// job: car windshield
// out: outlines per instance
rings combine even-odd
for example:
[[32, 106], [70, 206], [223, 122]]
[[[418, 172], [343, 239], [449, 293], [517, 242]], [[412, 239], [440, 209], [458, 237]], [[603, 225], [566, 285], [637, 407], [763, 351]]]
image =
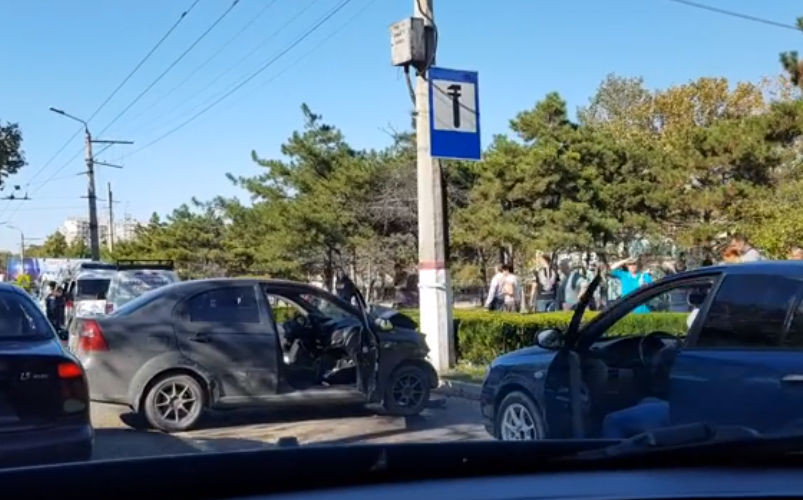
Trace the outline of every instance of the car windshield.
[[[2, 2], [0, 96], [0, 289], [32, 298], [8, 309], [0, 339], [56, 335], [58, 341], [0, 345], [0, 457], [24, 449], [45, 460], [72, 446], [49, 426], [82, 426], [82, 461], [275, 447], [280, 438], [296, 437], [301, 446], [470, 441], [566, 441], [622, 439], [693, 424], [742, 427], [762, 437], [803, 431], [803, 2], [731, 0], [518, 1], [444, 0], [202, 0]], [[4, 397], [12, 362], [38, 363], [42, 358], [81, 365], [67, 374], [78, 388], [58, 389], [43, 404], [60, 412], [86, 393], [86, 415], [15, 422], [34, 436], [3, 426], [11, 419]], [[12, 432], [23, 444], [6, 444]]]

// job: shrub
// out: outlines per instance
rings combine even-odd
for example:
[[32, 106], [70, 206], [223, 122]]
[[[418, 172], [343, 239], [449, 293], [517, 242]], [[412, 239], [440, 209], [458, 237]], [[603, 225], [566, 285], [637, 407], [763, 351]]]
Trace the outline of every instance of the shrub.
[[[477, 364], [486, 364], [501, 354], [535, 344], [536, 334], [543, 329], [552, 328], [566, 330], [570, 322], [573, 313], [568, 311], [528, 314], [493, 312], [480, 309], [457, 309], [453, 312], [457, 335], [457, 355], [459, 360]], [[685, 334], [687, 313], [676, 313], [657, 312], [641, 314], [631, 314], [619, 320], [607, 334], [621, 336], [644, 334], [655, 331], [663, 331], [676, 334]], [[418, 325], [419, 317], [418, 310], [408, 309], [400, 312], [412, 318]], [[588, 311], [584, 316], [584, 321], [588, 321], [598, 313]]]

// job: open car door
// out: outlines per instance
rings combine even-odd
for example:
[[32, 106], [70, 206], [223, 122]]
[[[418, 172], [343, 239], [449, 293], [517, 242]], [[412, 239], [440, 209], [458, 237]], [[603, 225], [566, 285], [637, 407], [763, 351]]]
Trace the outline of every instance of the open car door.
[[349, 300], [359, 309], [362, 325], [360, 336], [359, 349], [356, 355], [358, 387], [365, 395], [368, 402], [381, 402], [382, 396], [378, 387], [379, 359], [379, 343], [377, 334], [374, 330], [374, 326], [368, 313], [368, 306], [359, 290], [345, 273], [340, 273], [338, 277], [337, 290], [349, 290]]
[[576, 305], [570, 324], [562, 336], [562, 345], [550, 365], [546, 376], [544, 398], [544, 411], [550, 438], [585, 438], [584, 407], [588, 396], [582, 380], [581, 359], [575, 348], [579, 337], [579, 330], [583, 315], [602, 277], [598, 273], [588, 286]]

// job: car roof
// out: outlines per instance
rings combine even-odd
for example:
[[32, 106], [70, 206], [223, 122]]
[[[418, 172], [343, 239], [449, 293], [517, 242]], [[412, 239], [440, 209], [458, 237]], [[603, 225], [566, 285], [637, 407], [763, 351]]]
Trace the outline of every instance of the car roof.
[[744, 263], [726, 264], [717, 265], [698, 268], [694, 270], [679, 273], [668, 276], [664, 279], [668, 281], [671, 280], [721, 273], [729, 275], [744, 275], [753, 274], [789, 277], [803, 277], [803, 261], [761, 261]]
[[117, 272], [116, 270], [108, 269], [86, 269], [78, 272], [75, 278], [76, 280], [97, 279], [104, 279], [113, 277]]
[[24, 295], [28, 295], [23, 289], [16, 285], [10, 282], [0, 282], [0, 291], [11, 292], [20, 294]]
[[288, 280], [272, 279], [246, 278], [210, 278], [208, 279], [203, 279], [183, 281], [168, 285], [171, 290], [189, 289], [193, 288], [204, 289], [212, 288], [218, 286], [252, 286], [258, 284], [280, 287], [289, 287], [299, 289], [305, 289], [314, 292], [327, 292], [323, 289], [306, 283]]

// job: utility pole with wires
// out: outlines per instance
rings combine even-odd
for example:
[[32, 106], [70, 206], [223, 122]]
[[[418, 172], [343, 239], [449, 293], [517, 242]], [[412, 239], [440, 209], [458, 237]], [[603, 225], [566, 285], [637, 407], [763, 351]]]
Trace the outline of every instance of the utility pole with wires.
[[109, 251], [113, 253], [114, 247], [114, 222], [113, 205], [115, 202], [113, 199], [113, 195], [110, 182], [107, 183], [108, 197], [108, 243]]
[[133, 144], [133, 141], [113, 140], [103, 140], [93, 139], [86, 121], [67, 113], [60, 109], [50, 107], [50, 110], [71, 119], [82, 123], [84, 127], [85, 143], [85, 160], [87, 169], [88, 181], [87, 195], [89, 208], [90, 255], [92, 260], [100, 260], [100, 243], [98, 225], [94, 165], [96, 164], [116, 168], [122, 168], [122, 166], [96, 161], [93, 156], [92, 147], [93, 144], [105, 144], [109, 145], [120, 144]]
[[[426, 336], [430, 361], [438, 372], [445, 372], [455, 363], [455, 348], [452, 317], [452, 295], [450, 275], [448, 264], [448, 229], [444, 180], [439, 160], [433, 158], [430, 148], [430, 85], [427, 78], [427, 74], [435, 59], [437, 32], [433, 16], [433, 0], [413, 0], [414, 16], [391, 26], [392, 63], [397, 66], [403, 66], [415, 107], [415, 122], [417, 149], [418, 244], [419, 261], [418, 270], [420, 318], [420, 329]], [[414, 89], [409, 77], [410, 65], [417, 70]]]

